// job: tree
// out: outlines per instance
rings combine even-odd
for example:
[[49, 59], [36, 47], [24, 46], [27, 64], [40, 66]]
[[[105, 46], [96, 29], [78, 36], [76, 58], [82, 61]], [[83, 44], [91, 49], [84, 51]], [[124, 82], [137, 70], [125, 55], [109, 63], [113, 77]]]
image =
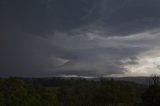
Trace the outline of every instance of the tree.
[[155, 86], [160, 85], [160, 76], [156, 75], [152, 75], [149, 79], [149, 86]]
[[27, 100], [27, 91], [24, 86], [24, 82], [21, 80], [17, 78], [6, 78], [8, 79], [3, 79], [0, 83], [0, 100], [4, 102], [5, 105], [3, 106], [28, 106], [28, 104], [26, 103], [29, 103], [25, 100]]
[[160, 87], [159, 83], [160, 81], [160, 77], [155, 75], [151, 77], [150, 76], [149, 84], [150, 84], [148, 88], [142, 95], [142, 105], [145, 106], [160, 106]]

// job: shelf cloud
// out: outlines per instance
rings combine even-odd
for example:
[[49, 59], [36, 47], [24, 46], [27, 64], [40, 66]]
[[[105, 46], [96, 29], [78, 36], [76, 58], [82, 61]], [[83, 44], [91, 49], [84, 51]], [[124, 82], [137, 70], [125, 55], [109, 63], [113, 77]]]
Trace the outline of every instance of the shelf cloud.
[[160, 8], [160, 0], [85, 0], [13, 0], [0, 0], [0, 15], [1, 13], [0, 22], [0, 75], [3, 76], [29, 76], [34, 77], [63, 75], [94, 76], [113, 76], [111, 75], [120, 76], [136, 76], [149, 75], [153, 73], [160, 73], [159, 68], [160, 64], [159, 56], [160, 50], [159, 46], [160, 34], [160, 16], [159, 12]]

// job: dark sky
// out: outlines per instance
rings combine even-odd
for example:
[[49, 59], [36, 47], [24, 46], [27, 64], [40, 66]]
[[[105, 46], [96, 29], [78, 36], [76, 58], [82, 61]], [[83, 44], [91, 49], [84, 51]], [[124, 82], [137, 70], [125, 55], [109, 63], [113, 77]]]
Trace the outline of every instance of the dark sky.
[[146, 76], [151, 74], [160, 73], [160, 41], [160, 1], [158, 0], [0, 0], [0, 76], [23, 76], [32, 77], [55, 76], [132, 76]]

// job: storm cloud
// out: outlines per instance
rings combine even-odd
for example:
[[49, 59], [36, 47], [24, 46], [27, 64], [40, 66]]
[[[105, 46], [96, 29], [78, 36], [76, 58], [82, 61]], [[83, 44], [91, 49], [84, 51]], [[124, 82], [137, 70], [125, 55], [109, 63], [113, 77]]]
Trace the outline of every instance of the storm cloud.
[[29, 76], [34, 77], [44, 76], [67, 75], [92, 76], [101, 76], [120, 75], [124, 76], [127, 75], [131, 76], [136, 75], [148, 75], [152, 73], [159, 73], [160, 60], [158, 60], [160, 56], [159, 46], [160, 34], [160, 16], [159, 12], [160, 8], [160, 0], [13, 0], [0, 0], [0, 58], [0, 76]]

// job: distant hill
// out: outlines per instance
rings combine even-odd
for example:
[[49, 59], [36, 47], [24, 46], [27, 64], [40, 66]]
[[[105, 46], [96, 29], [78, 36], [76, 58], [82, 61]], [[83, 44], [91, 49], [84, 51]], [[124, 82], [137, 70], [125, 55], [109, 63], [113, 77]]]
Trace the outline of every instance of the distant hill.
[[[134, 82], [138, 84], [141, 84], [148, 85], [149, 77], [102, 77], [102, 78], [107, 79], [121, 80], [125, 81], [129, 81]], [[60, 77], [63, 78], [68, 79], [72, 78], [75, 79], [79, 79], [79, 78], [91, 80], [98, 81], [101, 79], [101, 77], [95, 77], [91, 78], [93, 77], [89, 77], [75, 76], [77, 77], [73, 76], [75, 77], [69, 76], [71, 77]]]
[[149, 77], [122, 77], [118, 78], [113, 78], [117, 80], [130, 81], [135, 82], [139, 84], [143, 84], [148, 85], [148, 83]]

